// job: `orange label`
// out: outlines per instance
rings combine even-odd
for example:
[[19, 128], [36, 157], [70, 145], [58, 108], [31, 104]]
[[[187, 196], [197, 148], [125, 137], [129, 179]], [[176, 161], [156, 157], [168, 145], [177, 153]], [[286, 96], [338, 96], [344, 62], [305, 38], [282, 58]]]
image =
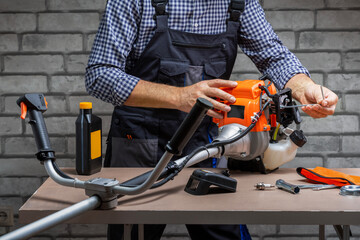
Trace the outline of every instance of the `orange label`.
[[100, 130], [96, 130], [98, 131], [91, 132], [91, 137], [90, 135], [91, 141], [91, 159], [95, 159], [101, 156], [101, 132]]

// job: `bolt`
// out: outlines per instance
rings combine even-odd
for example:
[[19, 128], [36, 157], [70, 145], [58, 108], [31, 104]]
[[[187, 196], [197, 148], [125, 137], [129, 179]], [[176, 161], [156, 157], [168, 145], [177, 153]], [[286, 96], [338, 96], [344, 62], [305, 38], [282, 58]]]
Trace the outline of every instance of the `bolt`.
[[8, 216], [6, 212], [2, 211], [0, 213], [0, 222], [3, 222], [7, 220]]

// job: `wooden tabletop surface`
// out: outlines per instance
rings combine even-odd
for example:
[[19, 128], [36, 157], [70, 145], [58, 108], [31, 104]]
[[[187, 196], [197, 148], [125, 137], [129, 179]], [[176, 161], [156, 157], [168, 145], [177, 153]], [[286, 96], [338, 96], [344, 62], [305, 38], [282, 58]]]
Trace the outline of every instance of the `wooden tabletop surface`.
[[[259, 182], [275, 184], [276, 179], [282, 179], [293, 184], [307, 184], [304, 178], [298, 175], [294, 169], [280, 169], [268, 175], [255, 173], [231, 172], [231, 177], [237, 179], [237, 191], [233, 193], [221, 193], [198, 196], [190, 195], [183, 190], [194, 169], [189, 168], [183, 170], [174, 180], [157, 189], [149, 190], [142, 194], [134, 196], [124, 196], [118, 199], [118, 207], [111, 210], [96, 210], [90, 211], [70, 221], [70, 223], [138, 223], [142, 224], [157, 223], [181, 224], [185, 223], [194, 224], [198, 223], [209, 224], [219, 223], [224, 224], [238, 223], [249, 224], [301, 224], [305, 225], [318, 224], [337, 224], [360, 225], [360, 197], [339, 195], [339, 189], [332, 189], [317, 191], [302, 188], [299, 194], [292, 194], [276, 188], [267, 190], [256, 190], [254, 185]], [[19, 213], [21, 223], [29, 223], [88, 198], [84, 190], [61, 186], [48, 179], [21, 208]], [[150, 169], [140, 168], [103, 168], [101, 172], [90, 176], [76, 176], [74, 170], [70, 169], [64, 170], [69, 174], [82, 180], [98, 177], [115, 178], [121, 183]], [[342, 172], [360, 176], [360, 169], [335, 169]], [[211, 169], [218, 173], [221, 169]]]

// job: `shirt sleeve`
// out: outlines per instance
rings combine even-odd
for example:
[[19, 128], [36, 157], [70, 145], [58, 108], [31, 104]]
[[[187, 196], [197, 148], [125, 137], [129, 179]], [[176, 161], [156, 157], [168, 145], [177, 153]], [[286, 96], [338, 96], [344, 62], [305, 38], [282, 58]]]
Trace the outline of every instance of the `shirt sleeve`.
[[137, 36], [137, 27], [140, 20], [139, 16], [138, 1], [108, 0], [105, 11], [96, 35], [86, 70], [85, 79], [86, 89], [90, 95], [115, 105], [120, 105], [125, 102], [140, 79], [125, 72], [126, 60], [132, 48], [132, 46]]
[[283, 89], [288, 80], [295, 75], [299, 73], [304, 73], [310, 77], [308, 70], [300, 63], [299, 59], [284, 46], [278, 37], [274, 32], [271, 26], [265, 18], [265, 13], [257, 0], [248, 0], [244, 11], [240, 18], [241, 24], [239, 35], [239, 45], [242, 50], [254, 63], [262, 74], [267, 76], [275, 85], [279, 89]]

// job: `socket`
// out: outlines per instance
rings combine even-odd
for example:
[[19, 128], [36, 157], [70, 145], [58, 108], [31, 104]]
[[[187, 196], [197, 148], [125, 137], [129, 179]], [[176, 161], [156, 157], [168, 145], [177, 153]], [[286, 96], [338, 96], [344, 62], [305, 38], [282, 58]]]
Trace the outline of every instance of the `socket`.
[[0, 226], [4, 226], [9, 227], [14, 225], [13, 211], [12, 207], [0, 207]]

